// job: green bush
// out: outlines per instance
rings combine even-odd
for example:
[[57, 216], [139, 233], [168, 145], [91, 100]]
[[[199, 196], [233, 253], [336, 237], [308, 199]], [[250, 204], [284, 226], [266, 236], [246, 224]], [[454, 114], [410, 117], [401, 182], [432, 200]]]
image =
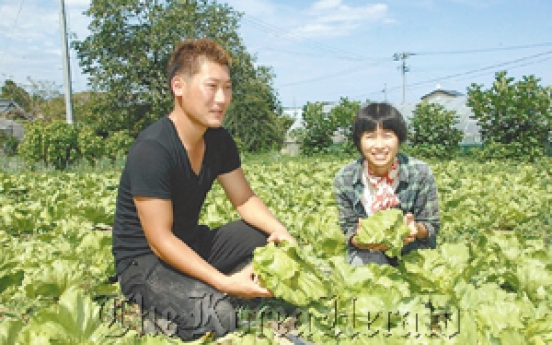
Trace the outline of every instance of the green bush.
[[54, 166], [57, 170], [63, 170], [71, 163], [75, 161], [80, 157], [77, 140], [78, 134], [77, 130], [70, 124], [60, 121], [54, 121], [46, 125], [40, 122], [37, 122], [27, 125], [25, 129], [25, 136], [19, 148], [19, 153], [26, 162], [31, 163], [43, 162], [45, 164]]
[[434, 103], [422, 102], [417, 105], [410, 123], [410, 142], [413, 146], [411, 150], [413, 155], [429, 158], [451, 158], [457, 155], [459, 148], [459, 144], [462, 139], [463, 135], [461, 131], [454, 126], [459, 122], [457, 112], [446, 110], [443, 105]]
[[28, 163], [32, 163], [41, 162], [45, 163], [45, 158], [43, 138], [43, 124], [38, 122], [28, 123], [24, 124], [24, 137], [18, 148], [19, 155]]
[[491, 160], [495, 160], [512, 159], [518, 161], [534, 161], [546, 156], [546, 147], [544, 147], [535, 142], [533, 137], [533, 142], [529, 141], [525, 144], [524, 143], [514, 142], [507, 144], [492, 142], [485, 143], [480, 150], [474, 152], [474, 158], [481, 162], [485, 162]]
[[533, 161], [546, 155], [546, 147], [550, 131], [552, 131], [552, 101], [549, 89], [539, 85], [539, 79], [532, 76], [524, 76], [522, 80], [514, 83], [514, 79], [507, 77], [506, 71], [496, 73], [496, 79], [491, 88], [484, 91], [482, 85], [472, 84], [468, 89], [468, 104], [472, 109], [474, 114], [472, 118], [476, 120], [481, 128], [481, 134], [484, 144], [481, 158], [518, 158]]
[[108, 158], [113, 162], [119, 158], [126, 156], [131, 146], [135, 139], [130, 135], [128, 131], [119, 131], [110, 135], [106, 140], [104, 148], [104, 156]]
[[433, 158], [438, 159], [449, 159], [454, 158], [459, 156], [460, 152], [460, 147], [449, 147], [444, 145], [434, 144], [419, 144], [415, 146], [408, 146], [406, 150], [402, 147], [401, 151], [406, 151], [405, 153], [412, 156], [422, 159], [429, 159]]
[[98, 136], [90, 126], [82, 126], [77, 130], [73, 125], [60, 121], [47, 124], [37, 122], [26, 125], [25, 130], [25, 136], [19, 147], [19, 155], [28, 163], [41, 163], [52, 166], [59, 170], [63, 170], [81, 158], [92, 164], [96, 164], [103, 156], [113, 162], [126, 155], [134, 139], [128, 132], [124, 131], [115, 132], [106, 139]]
[[320, 153], [326, 153], [332, 142], [332, 135], [334, 131], [334, 127], [328, 113], [323, 112], [324, 104], [319, 102], [313, 103], [308, 102], [303, 108], [302, 119], [303, 117], [304, 128], [300, 129], [296, 133], [301, 145], [301, 153], [307, 155], [312, 155]]
[[65, 122], [59, 121], [54, 121], [45, 127], [44, 140], [46, 159], [46, 163], [51, 164], [57, 169], [60, 170], [64, 169], [71, 163], [75, 161], [79, 158], [78, 142], [77, 141], [78, 133], [74, 126]]
[[297, 130], [296, 134], [299, 139], [301, 146], [301, 153], [307, 155], [322, 154], [335, 152], [335, 146], [333, 140], [333, 135], [339, 135], [343, 137], [345, 141], [342, 145], [339, 145], [339, 152], [351, 153], [356, 151], [352, 141], [352, 127], [355, 116], [360, 108], [360, 102], [356, 101], [350, 101], [346, 98], [341, 98], [339, 103], [326, 113], [324, 110], [324, 103], [307, 103], [303, 108], [303, 118], [304, 128]]
[[16, 156], [19, 143], [19, 142], [17, 138], [11, 135], [8, 135], [1, 131], [0, 132], [0, 150], [4, 155], [9, 156]]
[[344, 139], [344, 142], [339, 145], [339, 150], [344, 154], [358, 153], [356, 146], [354, 144], [352, 136], [352, 130], [355, 117], [359, 111], [361, 106], [361, 103], [357, 101], [350, 101], [346, 98], [341, 98], [339, 104], [331, 109], [330, 114], [335, 127], [335, 134], [341, 135]]
[[81, 126], [78, 133], [78, 147], [81, 155], [88, 163], [95, 164], [100, 158], [104, 156], [104, 152], [105, 148], [104, 140], [101, 136], [97, 135], [91, 127], [87, 126]]

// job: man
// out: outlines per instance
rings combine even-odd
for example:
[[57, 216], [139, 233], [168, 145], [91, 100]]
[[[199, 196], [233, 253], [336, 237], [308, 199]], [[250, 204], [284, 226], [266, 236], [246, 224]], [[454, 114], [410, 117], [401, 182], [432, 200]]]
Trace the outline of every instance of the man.
[[[240, 159], [235, 142], [222, 125], [225, 113], [231, 101], [230, 57], [219, 45], [208, 39], [182, 41], [174, 51], [168, 66], [168, 78], [175, 106], [168, 116], [160, 119], [142, 132], [131, 147], [120, 182], [113, 233], [113, 252], [120, 284], [124, 295], [139, 304], [143, 311], [152, 311], [177, 325], [176, 333], [182, 340], [193, 340], [209, 331], [220, 337], [236, 328], [236, 315], [226, 296], [231, 295], [247, 298], [272, 296], [271, 292], [254, 282], [251, 263], [235, 273], [231, 273], [239, 264], [251, 258], [254, 249], [272, 241], [296, 241], [251, 189], [240, 166]], [[198, 224], [200, 210], [214, 179], [218, 180], [232, 204], [243, 220], [233, 222], [213, 230]]]

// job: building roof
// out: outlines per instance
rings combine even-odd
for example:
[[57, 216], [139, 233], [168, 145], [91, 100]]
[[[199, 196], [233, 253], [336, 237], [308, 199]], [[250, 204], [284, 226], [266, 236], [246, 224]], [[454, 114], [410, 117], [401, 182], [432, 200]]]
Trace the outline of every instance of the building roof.
[[9, 111], [15, 109], [19, 110], [24, 111], [15, 101], [11, 100], [6, 100], [0, 99], [0, 113], [4, 113]]
[[455, 97], [464, 96], [463, 94], [457, 91], [453, 90], [442, 90], [444, 89], [437, 88], [437, 89], [421, 97], [422, 100], [424, 100], [433, 96], [442, 95], [450, 96], [451, 97]]
[[0, 99], [0, 116], [4, 117], [8, 114], [14, 112], [18, 115], [14, 117], [19, 117], [23, 119], [30, 120], [34, 118], [31, 114], [29, 114], [14, 101], [12, 100], [4, 100]]

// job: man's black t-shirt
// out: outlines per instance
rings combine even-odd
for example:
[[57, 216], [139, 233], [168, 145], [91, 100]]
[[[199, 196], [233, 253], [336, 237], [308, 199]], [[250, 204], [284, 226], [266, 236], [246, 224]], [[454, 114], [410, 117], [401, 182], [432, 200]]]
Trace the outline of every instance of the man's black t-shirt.
[[140, 196], [171, 200], [173, 208], [173, 234], [192, 246], [197, 235], [199, 214], [207, 193], [218, 175], [230, 172], [240, 167], [241, 163], [235, 142], [225, 128], [208, 129], [204, 136], [206, 148], [199, 176], [192, 170], [186, 151], [179, 138], [174, 124], [168, 117], [164, 117], [153, 124], [141, 133], [130, 149], [120, 182], [118, 193], [113, 231], [113, 253], [118, 273], [127, 266], [132, 258], [142, 255], [152, 253], [140, 223], [133, 197]]

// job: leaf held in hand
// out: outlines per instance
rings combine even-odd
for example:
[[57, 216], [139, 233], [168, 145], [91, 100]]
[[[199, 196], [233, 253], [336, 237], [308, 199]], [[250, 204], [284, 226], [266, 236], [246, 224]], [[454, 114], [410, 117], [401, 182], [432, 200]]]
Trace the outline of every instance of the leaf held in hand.
[[360, 232], [356, 236], [357, 242], [362, 245], [375, 244], [385, 244], [389, 249], [385, 251], [386, 254], [393, 257], [400, 257], [404, 239], [410, 234], [410, 230], [404, 223], [402, 210], [393, 208], [392, 209], [382, 210], [371, 216], [360, 221]]

